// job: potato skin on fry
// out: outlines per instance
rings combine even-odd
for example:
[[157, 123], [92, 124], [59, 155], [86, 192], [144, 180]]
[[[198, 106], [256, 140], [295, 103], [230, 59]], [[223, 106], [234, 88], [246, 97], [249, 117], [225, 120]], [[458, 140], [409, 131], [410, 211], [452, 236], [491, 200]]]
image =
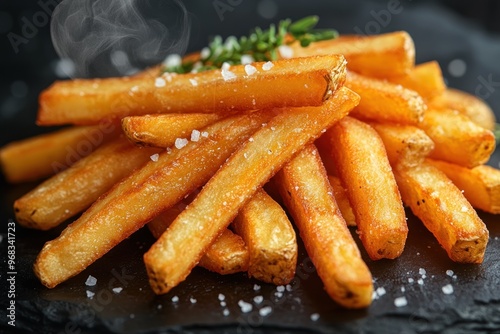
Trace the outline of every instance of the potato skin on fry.
[[[218, 171], [205, 186], [189, 207], [181, 213], [171, 226], [144, 256], [147, 271], [152, 289], [158, 294], [166, 293], [185, 279], [199, 260], [206, 249], [221, 232], [232, 221], [243, 204], [297, 152], [305, 145], [315, 140], [323, 129], [327, 128], [347, 114], [359, 101], [358, 95], [346, 88], [341, 88], [323, 105], [319, 107], [286, 108], [252, 136]], [[189, 235], [197, 242], [185, 238]]]
[[[345, 58], [341, 55], [327, 55], [274, 61], [271, 69], [263, 70], [264, 63], [252, 63], [257, 72], [248, 76], [243, 65], [231, 66], [229, 74], [223, 70], [213, 70], [197, 73], [178, 74], [168, 73], [156, 78], [145, 77], [113, 78], [86, 80], [58, 81], [41, 94], [37, 122], [41, 125], [76, 124], [93, 124], [105, 119], [115, 119], [127, 116], [164, 113], [217, 113], [226, 115], [230, 112], [241, 112], [250, 110], [283, 107], [318, 106], [342, 85], [345, 79]], [[280, 90], [275, 89], [277, 85], [281, 86]]]
[[306, 249], [320, 276], [330, 297], [343, 306], [349, 308], [363, 308], [369, 306], [372, 300], [373, 286], [370, 271], [362, 259], [356, 244], [351, 235], [341, 214], [333, 196], [331, 187], [317, 150], [313, 145], [308, 145], [289, 162], [283, 168], [275, 177], [275, 181], [280, 189], [280, 193], [298, 228]]
[[248, 272], [249, 276], [265, 282], [281, 285], [288, 284], [293, 278], [295, 273], [297, 258], [297, 244], [295, 232], [286, 214], [279, 204], [274, 201], [263, 189], [259, 189], [252, 197], [241, 209], [233, 222], [233, 226], [237, 234], [241, 236], [245, 242], [248, 248], [250, 258]]
[[385, 258], [393, 259], [398, 257], [403, 251], [408, 232], [405, 214], [401, 199], [383, 143], [376, 131], [367, 124], [348, 116], [336, 124], [324, 134], [331, 145], [331, 155], [337, 167], [339, 177], [347, 191], [349, 199], [354, 211], [361, 240], [370, 258], [374, 260]]
[[412, 167], [398, 166], [394, 169], [399, 188], [404, 202], [434, 235], [453, 261], [463, 263], [482, 263], [489, 235], [487, 228], [478, 216], [476, 212], [457, 187], [443, 173], [429, 163], [424, 163], [418, 166]]

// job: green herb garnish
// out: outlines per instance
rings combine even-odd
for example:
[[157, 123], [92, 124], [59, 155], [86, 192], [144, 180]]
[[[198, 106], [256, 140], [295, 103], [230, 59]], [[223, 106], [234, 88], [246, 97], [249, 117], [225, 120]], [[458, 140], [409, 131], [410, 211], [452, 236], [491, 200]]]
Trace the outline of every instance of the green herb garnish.
[[292, 44], [297, 40], [302, 47], [307, 47], [313, 42], [337, 38], [338, 34], [337, 30], [325, 29], [314, 29], [319, 20], [319, 16], [309, 16], [292, 23], [290, 19], [283, 20], [279, 22], [278, 26], [271, 24], [268, 30], [264, 30], [257, 28], [248, 36], [243, 36], [238, 39], [232, 35], [224, 40], [219, 36], [214, 37], [207, 47], [202, 50], [199, 60], [195, 62], [191, 61], [184, 61], [179, 64], [167, 64], [162, 68], [162, 72], [171, 72], [180, 73], [199, 72], [207, 70], [221, 68], [224, 62], [231, 65], [242, 64], [242, 57], [250, 57], [254, 61], [273, 61], [278, 59], [278, 50], [279, 46]]

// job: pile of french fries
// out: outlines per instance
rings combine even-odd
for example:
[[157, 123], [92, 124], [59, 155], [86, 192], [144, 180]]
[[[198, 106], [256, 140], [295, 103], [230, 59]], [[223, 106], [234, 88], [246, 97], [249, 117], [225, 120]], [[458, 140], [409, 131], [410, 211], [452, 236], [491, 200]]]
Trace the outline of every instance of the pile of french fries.
[[41, 94], [38, 125], [73, 125], [59, 132], [9, 144], [0, 150], [0, 158], [6, 179], [14, 183], [50, 176], [52, 164], [83, 139], [82, 132], [96, 130], [102, 122], [115, 122], [116, 128], [94, 151], [48, 179], [13, 204], [19, 225], [47, 231], [81, 213], [56, 239], [46, 243], [35, 262], [34, 271], [44, 285], [52, 288], [76, 275], [146, 224], [157, 240], [143, 256], [152, 289], [162, 295], [183, 282], [196, 265], [221, 274], [241, 272], [262, 281], [280, 285], [292, 282], [297, 262], [297, 230], [330, 298], [347, 308], [364, 308], [371, 304], [373, 289], [372, 276], [348, 227], [353, 225], [370, 260], [395, 259], [403, 252], [408, 232], [405, 205], [417, 216], [434, 235], [453, 262], [482, 263], [488, 240], [488, 230], [474, 209], [495, 213], [500, 213], [500, 170], [485, 165], [495, 148], [495, 118], [491, 109], [476, 97], [446, 87], [437, 62], [415, 65], [415, 49], [411, 37], [404, 31], [375, 36], [346, 36], [305, 46], [291, 45], [295, 57], [272, 62], [230, 66], [231, 77], [218, 70], [185, 74], [160, 73], [157, 67], [132, 77], [57, 82]]

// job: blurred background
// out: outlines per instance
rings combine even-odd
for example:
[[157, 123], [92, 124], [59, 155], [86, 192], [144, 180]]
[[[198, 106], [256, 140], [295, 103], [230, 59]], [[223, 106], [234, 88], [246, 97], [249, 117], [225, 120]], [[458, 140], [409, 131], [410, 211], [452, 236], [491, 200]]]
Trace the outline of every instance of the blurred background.
[[415, 40], [417, 63], [437, 59], [449, 86], [459, 88], [482, 97], [500, 114], [500, 19], [500, 2], [493, 0], [467, 1], [446, 0], [438, 1], [399, 0], [367, 1], [318, 0], [300, 1], [272, 0], [200, 0], [196, 1], [152, 0], [138, 1], [80, 0], [65, 1], [55, 0], [2, 0], [0, 4], [0, 68], [0, 144], [52, 129], [35, 127], [38, 93], [56, 80], [79, 77], [86, 77], [126, 75], [159, 62], [169, 53], [182, 53], [197, 50], [205, 46], [212, 35], [243, 35], [256, 26], [266, 27], [285, 18], [298, 19], [305, 16], [315, 14], [320, 16], [320, 27], [336, 28], [341, 34], [373, 34], [398, 30], [407, 30]]

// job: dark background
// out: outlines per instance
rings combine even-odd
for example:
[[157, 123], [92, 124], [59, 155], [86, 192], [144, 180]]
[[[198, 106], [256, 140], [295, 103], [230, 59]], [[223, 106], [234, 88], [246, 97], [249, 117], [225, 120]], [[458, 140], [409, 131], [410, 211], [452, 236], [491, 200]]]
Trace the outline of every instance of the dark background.
[[[376, 280], [375, 287], [384, 287], [387, 292], [367, 311], [344, 311], [327, 297], [317, 276], [309, 271], [304, 287], [288, 295], [284, 303], [274, 305], [274, 313], [261, 324], [255, 325], [247, 318], [238, 317], [239, 307], [235, 305], [239, 297], [249, 301], [255, 293], [252, 289], [253, 283], [241, 275], [221, 277], [198, 270], [176, 292], [182, 301], [177, 307], [170, 302], [172, 294], [162, 297], [154, 297], [148, 287], [141, 259], [142, 252], [152, 241], [147, 232], [142, 231], [122, 244], [77, 277], [53, 290], [44, 289], [31, 273], [31, 263], [45, 241], [54, 238], [61, 230], [42, 233], [18, 229], [18, 253], [23, 274], [18, 276], [19, 298], [19, 326], [31, 332], [59, 332], [72, 318], [83, 332], [112, 331], [119, 332], [154, 331], [158, 328], [179, 332], [207, 333], [212, 326], [229, 333], [239, 330], [246, 333], [277, 332], [331, 332], [332, 328], [347, 332], [449, 333], [500, 332], [500, 240], [500, 227], [497, 217], [481, 213], [490, 231], [491, 240], [484, 263], [480, 266], [462, 266], [451, 263], [432, 236], [409, 214], [410, 233], [406, 249], [402, 257], [395, 261], [375, 263], [365, 258]], [[320, 27], [336, 28], [341, 34], [386, 32], [400, 30], [407, 30], [415, 40], [417, 63], [437, 59], [450, 87], [460, 88], [472, 94], [479, 93], [500, 118], [500, 2], [494, 0], [472, 1], [432, 1], [400, 0], [398, 13], [385, 16], [393, 1], [348, 1], [224, 0], [216, 1], [183, 1], [190, 25], [189, 40], [180, 39], [183, 10], [171, 1], [142, 1], [137, 7], [139, 12], [168, 26], [168, 38], [176, 43], [163, 43], [158, 54], [140, 58], [141, 42], [148, 42], [143, 38], [125, 38], [117, 46], [128, 48], [133, 66], [139, 68], [160, 62], [169, 48], [176, 52], [197, 50], [206, 45], [210, 35], [243, 35], [256, 26], [266, 27], [285, 18], [297, 19], [314, 13], [320, 16]], [[35, 127], [38, 94], [55, 80], [67, 78], [68, 72], [61, 71], [61, 63], [52, 43], [49, 24], [41, 26], [28, 43], [20, 46], [16, 53], [7, 36], [13, 33], [22, 36], [24, 19], [30, 21], [41, 9], [39, 2], [26, 0], [2, 0], [0, 6], [0, 146], [8, 142], [53, 129]], [[90, 273], [99, 278], [98, 289], [103, 289], [112, 276], [109, 268], [124, 268], [135, 277], [127, 289], [99, 312], [87, 304], [84, 282]], [[13, 217], [12, 201], [35, 185], [9, 186], [1, 180], [0, 220], [4, 222]], [[86, 76], [118, 75], [122, 72], [108, 59], [111, 51], [101, 50], [100, 54], [84, 69]], [[222, 317], [217, 300], [219, 292], [224, 293], [233, 304], [231, 317]], [[424, 286], [407, 283], [407, 277], [418, 278], [419, 268], [427, 268], [428, 277]], [[410, 305], [405, 308], [394, 308], [393, 299], [405, 293]], [[452, 283], [456, 293], [442, 297], [441, 286]], [[3, 314], [5, 293], [1, 292], [0, 333], [5, 330]], [[75, 19], [67, 23], [85, 28], [87, 21]], [[319, 322], [310, 322], [309, 315], [314, 312], [322, 314]], [[221, 15], [214, 6], [221, 2], [229, 6]], [[459, 276], [455, 281], [443, 273], [450, 268]], [[264, 285], [262, 295], [273, 295], [273, 287]], [[81, 317], [82, 312], [94, 312], [93, 321]], [[196, 306], [188, 303], [191, 296], [199, 298]], [[498, 167], [497, 153], [489, 163]]]

